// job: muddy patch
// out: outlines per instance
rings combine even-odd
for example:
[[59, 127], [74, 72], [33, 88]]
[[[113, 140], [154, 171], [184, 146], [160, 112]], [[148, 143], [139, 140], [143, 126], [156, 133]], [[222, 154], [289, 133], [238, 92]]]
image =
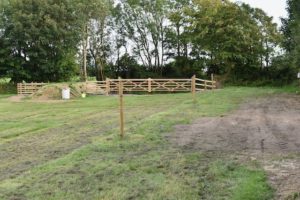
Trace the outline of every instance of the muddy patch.
[[299, 155], [292, 159], [284, 159], [287, 155], [300, 153], [300, 96], [292, 95], [279, 95], [269, 97], [256, 99], [252, 99], [245, 103], [235, 112], [225, 116], [210, 118], [204, 118], [197, 120], [192, 125], [180, 125], [175, 127], [175, 133], [168, 135], [169, 140], [176, 146], [194, 151], [212, 151], [227, 152], [228, 154], [241, 153], [247, 156], [251, 155], [261, 163], [268, 174], [271, 183], [277, 191], [277, 199], [297, 199], [300, 192], [300, 162]]
[[300, 160], [298, 159], [283, 159], [281, 160], [265, 160], [262, 162], [264, 167], [265, 171], [268, 172], [270, 178], [269, 179], [270, 183], [277, 189], [277, 199], [293, 200], [300, 199]]

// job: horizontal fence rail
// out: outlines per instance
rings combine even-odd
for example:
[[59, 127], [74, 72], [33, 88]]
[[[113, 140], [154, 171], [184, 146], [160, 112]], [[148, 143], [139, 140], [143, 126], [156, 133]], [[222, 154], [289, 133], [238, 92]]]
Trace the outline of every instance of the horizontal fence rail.
[[155, 92], [175, 92], [190, 91], [191, 89], [191, 79], [152, 79], [148, 78], [150, 79], [109, 79], [109, 83], [110, 91], [113, 92], [117, 92], [119, 83], [122, 81], [123, 85], [124, 92], [150, 92], [148, 93]]
[[86, 93], [89, 94], [106, 94], [107, 87], [106, 86], [106, 81], [95, 81], [93, 82], [87, 82], [86, 85]]
[[206, 80], [200, 79], [195, 78], [195, 85], [196, 91], [200, 91], [211, 90], [216, 89], [216, 81], [211, 80], [210, 82], [210, 80]]
[[[146, 92], [150, 93], [155, 92], [194, 92], [199, 91], [212, 90], [216, 88], [216, 81], [210, 80], [199, 79], [194, 76], [189, 79], [154, 79], [150, 78], [146, 79], [108, 79], [108, 78], [104, 81], [89, 81], [81, 84], [85, 85], [83, 92], [96, 95], [101, 94], [109, 95], [110, 93], [114, 93], [118, 92], [120, 83], [122, 83], [123, 87], [123, 91], [128, 93], [133, 92]], [[17, 86], [18, 94], [28, 95], [36, 93], [41, 88], [47, 84], [43, 83], [19, 83]]]
[[36, 93], [36, 92], [44, 86], [47, 84], [43, 83], [18, 83], [17, 86], [17, 91], [19, 95], [28, 95]]

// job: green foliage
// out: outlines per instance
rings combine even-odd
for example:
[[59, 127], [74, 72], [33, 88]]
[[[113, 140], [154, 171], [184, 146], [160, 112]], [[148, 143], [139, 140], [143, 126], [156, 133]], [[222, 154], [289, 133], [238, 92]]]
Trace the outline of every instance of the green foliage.
[[[277, 82], [278, 84], [290, 82], [295, 80], [295, 71], [300, 66], [299, 51], [299, 3], [294, 0], [288, 0], [289, 17], [283, 20], [282, 30], [284, 37], [278, 32], [277, 24], [262, 10], [243, 3], [237, 3], [227, 0], [119, 0], [97, 0], [93, 1], [83, 0], [63, 0], [58, 2], [54, 0], [2, 0], [0, 6], [0, 72], [0, 77], [11, 77], [13, 82], [24, 81], [63, 81], [81, 73], [84, 80], [88, 69], [89, 74], [100, 80], [110, 77], [120, 76], [129, 78], [150, 77], [189, 77], [194, 74], [200, 77], [209, 77], [211, 73], [219, 75], [228, 82], [237, 83], [259, 82], [264, 83]], [[281, 43], [287, 52], [286, 59], [278, 54], [278, 50]]]
[[110, 30], [107, 26], [112, 25], [111, 14], [113, 5], [113, 1], [109, 0], [96, 0], [92, 1], [86, 0], [76, 0], [71, 3], [76, 7], [76, 9], [80, 20], [81, 28], [80, 36], [81, 38], [81, 45], [83, 52], [80, 52], [80, 57], [79, 61], [81, 65], [82, 78], [85, 79], [86, 70], [84, 66], [87, 65], [87, 67], [93, 67], [97, 80], [104, 80], [104, 74], [103, 72], [107, 62], [107, 58], [110, 50], [109, 45], [109, 38]]
[[123, 0], [121, 4], [117, 7], [121, 9], [122, 20], [119, 21], [125, 29], [124, 35], [133, 42], [133, 55], [137, 56], [146, 68], [151, 68], [157, 72], [157, 73], [161, 73], [162, 68], [164, 65], [164, 58], [165, 54], [164, 52], [165, 28], [167, 8], [167, 0], [146, 0], [142, 1], [128, 0]]
[[197, 0], [193, 8], [189, 9], [187, 13], [191, 18], [190, 21], [190, 29], [192, 33], [193, 52], [194, 55], [201, 55], [206, 57], [206, 66], [210, 72], [220, 74], [230, 74], [233, 69], [237, 67], [264, 67], [263, 63], [265, 60], [267, 67], [269, 66], [271, 54], [274, 50], [272, 47], [278, 43], [279, 38], [279, 34], [276, 30], [276, 25], [271, 22], [271, 18], [266, 15], [262, 10], [252, 8], [245, 4], [238, 5], [227, 1], [222, 2], [218, 0], [213, 1], [203, 0]]
[[28, 81], [60, 81], [65, 80], [76, 72], [75, 55], [78, 42], [78, 30], [77, 17], [72, 6], [68, 0], [61, 1], [47, 0], [23, 0], [19, 1], [15, 0], [11, 0], [4, 10], [4, 31], [0, 38], [0, 42], [4, 48], [0, 52], [0, 61], [1, 71], [5, 71], [7, 75], [11, 77], [14, 82], [23, 80]]
[[287, 8], [288, 14], [288, 18], [282, 20], [283, 25], [281, 29], [284, 35], [284, 39], [283, 46], [287, 52], [287, 57], [290, 61], [290, 66], [297, 69], [298, 70], [300, 70], [300, 18], [300, 2], [297, 0], [287, 0], [288, 7]]
[[17, 93], [16, 89], [16, 85], [15, 85], [11, 83], [10, 84], [10, 79], [6, 78], [0, 78], [0, 94], [15, 94]]

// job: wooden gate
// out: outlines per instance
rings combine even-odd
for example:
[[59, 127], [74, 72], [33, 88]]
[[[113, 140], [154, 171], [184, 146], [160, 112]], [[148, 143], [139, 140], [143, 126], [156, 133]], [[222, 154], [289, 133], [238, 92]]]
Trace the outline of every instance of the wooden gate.
[[18, 83], [17, 86], [17, 91], [19, 95], [28, 95], [33, 94], [35, 93], [45, 85], [47, 84], [43, 83]]

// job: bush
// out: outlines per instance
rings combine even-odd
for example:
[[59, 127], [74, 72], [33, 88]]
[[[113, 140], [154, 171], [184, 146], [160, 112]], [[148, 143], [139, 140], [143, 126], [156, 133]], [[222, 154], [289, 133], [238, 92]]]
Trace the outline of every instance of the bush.
[[11, 83], [1, 83], [0, 81], [0, 94], [16, 94], [17, 92], [17, 90], [16, 85], [15, 85]]

